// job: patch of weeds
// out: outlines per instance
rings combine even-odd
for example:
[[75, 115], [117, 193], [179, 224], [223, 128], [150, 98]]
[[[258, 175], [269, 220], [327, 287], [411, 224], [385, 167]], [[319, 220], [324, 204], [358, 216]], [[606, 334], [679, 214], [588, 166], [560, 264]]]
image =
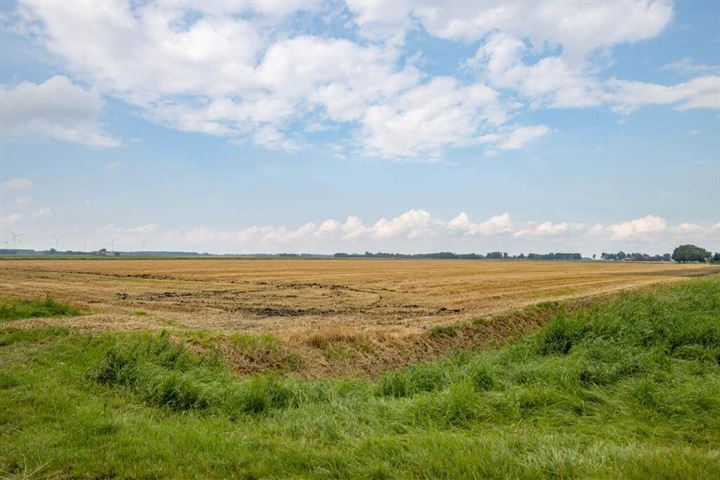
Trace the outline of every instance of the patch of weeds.
[[221, 335], [220, 333], [206, 330], [191, 330], [193, 331], [184, 332], [184, 336], [188, 339], [190, 343], [197, 345], [207, 350], [214, 349], [216, 341]]
[[237, 333], [228, 337], [232, 352], [231, 356], [236, 357], [234, 362], [240, 366], [247, 364], [267, 368], [279, 370], [296, 370], [301, 366], [302, 362], [297, 353], [292, 351], [283, 344], [276, 336], [269, 334], [258, 335], [256, 334], [243, 334]]
[[267, 412], [272, 409], [281, 409], [297, 404], [297, 396], [294, 390], [273, 376], [269, 375], [261, 375], [233, 386], [226, 391], [225, 401], [229, 410], [245, 413], [258, 414]]
[[379, 380], [376, 389], [377, 395], [391, 397], [405, 397], [415, 395], [419, 393], [436, 391], [445, 388], [451, 381], [448, 369], [443, 363], [430, 363], [421, 365], [414, 365], [398, 372], [392, 372], [385, 375]]
[[8, 346], [20, 342], [36, 342], [51, 337], [68, 335], [71, 333], [69, 328], [64, 327], [38, 327], [29, 329], [9, 328], [0, 329], [0, 347]]
[[455, 336], [457, 332], [457, 326], [453, 325], [436, 325], [431, 328], [428, 335], [432, 338], [445, 338]]
[[326, 331], [324, 332], [318, 332], [311, 334], [305, 339], [305, 343], [310, 346], [319, 349], [326, 349], [334, 346], [338, 344], [344, 344], [361, 350], [368, 351], [371, 347], [370, 341], [365, 336], [352, 333], [348, 333], [340, 331]]
[[16, 373], [8, 370], [0, 370], [0, 390], [10, 389], [17, 386], [21, 384], [20, 376]]
[[272, 409], [284, 408], [292, 404], [296, 396], [293, 390], [275, 377], [264, 375], [241, 381], [233, 377], [216, 356], [193, 354], [184, 345], [172, 342], [165, 331], [158, 335], [147, 335], [140, 338], [118, 338], [106, 351], [102, 362], [90, 372], [90, 378], [101, 384], [124, 387], [150, 404], [176, 411], [205, 410], [212, 408], [230, 413], [262, 413]]
[[281, 344], [280, 340], [276, 336], [269, 334], [252, 334], [234, 333], [228, 337], [232, 344], [240, 349], [249, 351], [258, 350], [263, 350], [267, 351], [272, 350], [276, 350], [280, 348]]
[[344, 345], [335, 345], [325, 350], [324, 353], [325, 357], [329, 359], [338, 361], [343, 360], [350, 360], [356, 357], [355, 352]]
[[494, 367], [482, 357], [481, 357], [468, 365], [465, 370], [465, 374], [470, 382], [477, 391], [485, 391], [490, 390], [498, 384], [497, 373]]
[[414, 421], [422, 425], [430, 424], [443, 428], [451, 426], [460, 426], [480, 417], [482, 405], [478, 400], [477, 394], [472, 385], [467, 382], [459, 382], [451, 385], [448, 389], [437, 394], [418, 397], [418, 401], [410, 407], [410, 414]]
[[574, 342], [578, 337], [579, 333], [579, 324], [561, 313], [549, 325], [538, 334], [537, 339], [539, 353], [544, 355], [559, 354], [568, 354], [573, 346]]
[[60, 302], [48, 297], [42, 300], [32, 299], [34, 300], [2, 297], [0, 300], [0, 322], [5, 321], [10, 321], [31, 318], [81, 315], [83, 311], [65, 302]]

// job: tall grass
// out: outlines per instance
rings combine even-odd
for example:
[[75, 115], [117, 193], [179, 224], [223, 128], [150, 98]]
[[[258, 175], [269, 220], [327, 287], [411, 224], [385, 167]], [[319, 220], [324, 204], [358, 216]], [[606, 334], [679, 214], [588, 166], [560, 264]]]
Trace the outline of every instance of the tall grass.
[[331, 379], [307, 381], [277, 376], [235, 377], [218, 354], [198, 354], [163, 334], [116, 334], [91, 337], [65, 332], [47, 332], [40, 348], [36, 337], [7, 328], [0, 337], [14, 335], [13, 347], [0, 347], [0, 418], [0, 470], [12, 474], [43, 468], [42, 475], [139, 477], [348, 478], [719, 478], [720, 470], [720, 278], [708, 278], [645, 294], [628, 294], [614, 302], [555, 318], [546, 328], [516, 344], [479, 354], [460, 353], [447, 360], [411, 366], [375, 379]]
[[49, 297], [41, 300], [35, 299], [20, 299], [16, 298], [0, 297], [0, 322], [16, 320], [28, 318], [78, 315], [83, 312], [79, 309], [67, 303], [56, 301]]

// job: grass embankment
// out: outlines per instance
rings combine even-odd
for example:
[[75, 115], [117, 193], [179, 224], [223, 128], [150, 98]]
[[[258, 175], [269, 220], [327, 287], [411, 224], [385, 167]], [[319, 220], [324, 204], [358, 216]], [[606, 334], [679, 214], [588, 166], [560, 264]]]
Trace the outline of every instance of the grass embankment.
[[450, 359], [414, 366], [375, 379], [302, 380], [261, 375], [244, 378], [233, 376], [220, 355], [198, 355], [160, 334], [105, 334], [91, 337], [63, 329], [0, 329], [0, 422], [0, 471], [6, 474], [69, 477], [406, 478], [566, 477], [639, 478], [720, 478], [720, 278], [706, 278], [647, 293], [630, 293], [613, 302], [555, 318], [547, 327], [517, 343], [480, 354], [459, 354]]
[[23, 299], [0, 297], [0, 323], [10, 321], [31, 318], [80, 315], [83, 311], [67, 303], [56, 301], [49, 297], [42, 300]]

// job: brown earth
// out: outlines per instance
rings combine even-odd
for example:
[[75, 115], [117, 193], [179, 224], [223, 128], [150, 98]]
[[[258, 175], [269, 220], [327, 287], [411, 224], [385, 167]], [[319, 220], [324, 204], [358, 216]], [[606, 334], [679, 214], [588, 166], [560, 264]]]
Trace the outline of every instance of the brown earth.
[[719, 272], [720, 268], [706, 265], [684, 265], [657, 263], [567, 262], [551, 261], [511, 261], [316, 259], [154, 259], [150, 260], [118, 259], [33, 259], [0, 261], [0, 294], [27, 297], [50, 296], [89, 308], [94, 314], [58, 320], [66, 324], [89, 330], [121, 330], [155, 328], [200, 329], [227, 332], [270, 332], [285, 338], [296, 338], [326, 332], [368, 333], [382, 331], [384, 335], [405, 335], [420, 332], [432, 326], [451, 324], [552, 300], [567, 300], [651, 284], [677, 281], [686, 277]]

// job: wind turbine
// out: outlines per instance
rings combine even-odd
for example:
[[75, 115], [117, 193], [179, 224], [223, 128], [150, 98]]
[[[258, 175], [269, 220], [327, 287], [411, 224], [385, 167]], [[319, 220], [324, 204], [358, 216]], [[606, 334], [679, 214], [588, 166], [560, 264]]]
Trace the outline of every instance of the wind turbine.
[[62, 239], [60, 236], [56, 235], [52, 235], [55, 240], [56, 250], [59, 250], [59, 244]]
[[115, 239], [111, 238], [109, 241], [110, 245], [110, 252], [114, 252], [114, 245]]
[[19, 235], [14, 233], [14, 232], [11, 231], [9, 232], [13, 239], [13, 249], [16, 249], [17, 240], [22, 236]]

